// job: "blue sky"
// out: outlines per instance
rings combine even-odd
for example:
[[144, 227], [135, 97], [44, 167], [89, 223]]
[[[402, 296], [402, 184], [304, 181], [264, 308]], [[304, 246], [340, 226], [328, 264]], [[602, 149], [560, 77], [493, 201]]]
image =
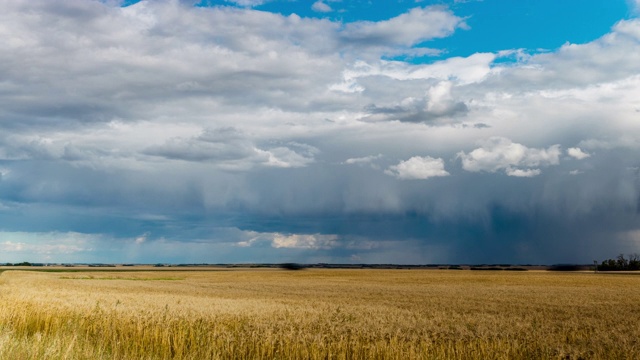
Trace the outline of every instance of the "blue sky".
[[81, 0], [60, 3], [28, 0], [11, 2], [0, 17], [3, 38], [0, 52], [0, 262], [238, 263], [243, 262], [431, 263], [530, 263], [589, 262], [640, 251], [640, 59], [640, 24], [637, 1], [273, 1], [251, 0], [194, 2], [173, 0], [128, 2]]

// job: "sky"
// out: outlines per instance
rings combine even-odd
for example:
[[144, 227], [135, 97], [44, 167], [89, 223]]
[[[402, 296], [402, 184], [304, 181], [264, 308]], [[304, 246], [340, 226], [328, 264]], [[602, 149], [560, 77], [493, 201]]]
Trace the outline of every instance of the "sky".
[[492, 263], [532, 264], [585, 263], [640, 251], [640, 2], [628, 0], [483, 0], [373, 0], [226, 0], [180, 1], [2, 0], [0, 56], [0, 263], [25, 261], [63, 263], [395, 263], [399, 264]]

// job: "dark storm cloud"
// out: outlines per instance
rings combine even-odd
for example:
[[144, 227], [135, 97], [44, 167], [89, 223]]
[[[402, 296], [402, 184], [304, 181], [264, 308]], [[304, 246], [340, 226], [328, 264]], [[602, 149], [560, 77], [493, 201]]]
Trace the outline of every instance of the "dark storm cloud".
[[[290, 183], [271, 189], [274, 200], [263, 198], [256, 202], [266, 207], [251, 216], [249, 211], [236, 223], [241, 229], [265, 232], [340, 234], [344, 237], [377, 241], [400, 241], [404, 239], [418, 239], [420, 244], [438, 245], [448, 250], [443, 258], [453, 262], [488, 263], [502, 262], [549, 263], [568, 261], [587, 261], [615, 255], [616, 251], [632, 251], [638, 245], [626, 235], [635, 230], [640, 216], [637, 207], [640, 190], [640, 177], [627, 170], [629, 163], [614, 156], [597, 159], [609, 174], [585, 173], [581, 179], [569, 174], [566, 169], [556, 169], [542, 174], [543, 181], [531, 181], [491, 174], [453, 174], [450, 178], [430, 180], [429, 184], [415, 183], [399, 187], [393, 181], [371, 176], [368, 181], [350, 189], [347, 198], [344, 194], [326, 193], [322, 197], [307, 189], [320, 187], [328, 179], [310, 175], [303, 180], [294, 174], [288, 174], [293, 183], [305, 182], [310, 188], [297, 188]], [[306, 207], [306, 214], [302, 215], [297, 203], [275, 203], [285, 191], [293, 199], [315, 204], [314, 208]], [[336, 207], [344, 208], [342, 216], [334, 216]], [[354, 167], [353, 171], [370, 172], [366, 168]], [[383, 195], [387, 206], [380, 206]], [[262, 179], [269, 179], [268, 174], [263, 174]], [[356, 252], [342, 249], [346, 254]]]

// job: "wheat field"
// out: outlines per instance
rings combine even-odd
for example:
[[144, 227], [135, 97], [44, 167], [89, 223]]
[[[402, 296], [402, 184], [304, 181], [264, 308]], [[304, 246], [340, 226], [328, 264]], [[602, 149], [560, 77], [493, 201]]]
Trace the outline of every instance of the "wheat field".
[[327, 270], [286, 271], [271, 269], [245, 269], [241, 270], [39, 272], [31, 271], [5, 271], [0, 276], [0, 358], [5, 359], [640, 359], [640, 276], [583, 273], [429, 270]]

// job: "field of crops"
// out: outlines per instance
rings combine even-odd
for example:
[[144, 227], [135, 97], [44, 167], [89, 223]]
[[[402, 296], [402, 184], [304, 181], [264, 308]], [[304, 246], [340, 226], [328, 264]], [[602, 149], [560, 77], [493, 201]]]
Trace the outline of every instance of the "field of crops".
[[272, 269], [221, 270], [215, 271], [121, 271], [59, 272], [4, 271], [0, 276], [0, 359], [386, 359], [640, 359], [640, 276], [582, 273], [428, 270], [321, 270], [287, 271]]

